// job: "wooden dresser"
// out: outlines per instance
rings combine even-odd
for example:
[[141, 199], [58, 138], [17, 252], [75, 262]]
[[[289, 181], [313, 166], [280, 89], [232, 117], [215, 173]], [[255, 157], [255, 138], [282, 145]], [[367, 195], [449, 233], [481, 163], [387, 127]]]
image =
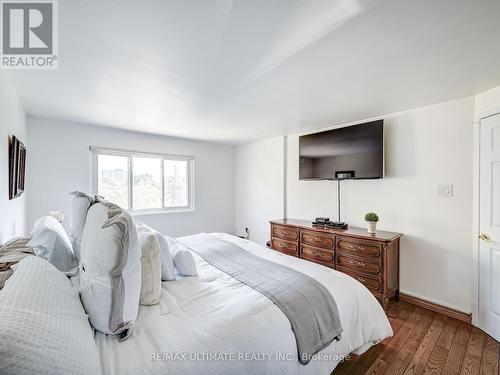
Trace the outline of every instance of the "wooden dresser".
[[350, 275], [368, 288], [386, 309], [390, 298], [394, 297], [398, 298], [399, 290], [399, 244], [402, 234], [382, 231], [378, 231], [374, 234], [368, 233], [366, 229], [352, 227], [345, 230], [339, 230], [314, 226], [308, 221], [292, 219], [271, 220], [271, 249], [320, 264]]

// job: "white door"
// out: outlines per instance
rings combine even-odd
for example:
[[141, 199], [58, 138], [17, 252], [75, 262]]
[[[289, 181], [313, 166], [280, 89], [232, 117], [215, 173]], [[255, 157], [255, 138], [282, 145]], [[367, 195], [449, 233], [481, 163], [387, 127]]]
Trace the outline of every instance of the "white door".
[[479, 261], [479, 325], [483, 330], [500, 342], [500, 114], [482, 120], [480, 128], [480, 218]]

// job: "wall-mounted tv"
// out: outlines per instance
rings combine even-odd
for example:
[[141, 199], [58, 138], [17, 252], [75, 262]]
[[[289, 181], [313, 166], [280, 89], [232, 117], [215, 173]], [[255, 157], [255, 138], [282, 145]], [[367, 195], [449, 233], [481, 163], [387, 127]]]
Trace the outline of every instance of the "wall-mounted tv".
[[302, 136], [299, 139], [299, 180], [330, 180], [353, 179], [378, 179], [384, 177], [384, 128], [383, 119], [370, 122], [331, 130]]

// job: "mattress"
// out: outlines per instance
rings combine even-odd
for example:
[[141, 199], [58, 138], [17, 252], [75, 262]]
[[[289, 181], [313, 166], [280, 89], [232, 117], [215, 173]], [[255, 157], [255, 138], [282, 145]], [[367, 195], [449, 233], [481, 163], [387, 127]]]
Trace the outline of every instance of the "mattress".
[[[335, 299], [344, 331], [339, 342], [335, 341], [322, 351], [306, 365], [300, 364], [297, 358], [296, 341], [289, 322], [281, 310], [266, 297], [214, 267], [193, 252], [198, 268], [198, 277], [179, 277], [174, 281], [162, 282], [161, 304], [154, 306], [141, 306], [132, 336], [127, 341], [119, 342], [116, 337], [97, 333], [95, 338], [104, 374], [234, 374], [329, 374], [343, 357], [351, 352], [362, 353], [371, 346], [392, 335], [392, 328], [379, 303], [364, 286], [349, 276], [320, 265], [272, 251], [252, 242], [225, 234], [214, 234], [220, 238], [229, 241], [258, 256], [295, 269], [314, 278], [326, 287]], [[177, 239], [182, 242], [185, 236]]]

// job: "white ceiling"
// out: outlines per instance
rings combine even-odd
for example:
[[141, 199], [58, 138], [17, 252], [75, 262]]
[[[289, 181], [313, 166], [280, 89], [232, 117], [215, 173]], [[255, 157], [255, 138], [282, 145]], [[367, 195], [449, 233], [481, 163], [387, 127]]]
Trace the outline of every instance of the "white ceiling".
[[59, 69], [55, 71], [9, 71], [28, 114], [176, 136], [225, 142], [234, 144], [317, 128], [330, 124], [357, 120], [475, 94], [500, 83], [500, 0], [192, 0], [106, 1], [73, 0], [59, 2], [60, 34]]

